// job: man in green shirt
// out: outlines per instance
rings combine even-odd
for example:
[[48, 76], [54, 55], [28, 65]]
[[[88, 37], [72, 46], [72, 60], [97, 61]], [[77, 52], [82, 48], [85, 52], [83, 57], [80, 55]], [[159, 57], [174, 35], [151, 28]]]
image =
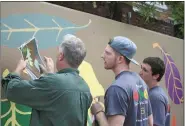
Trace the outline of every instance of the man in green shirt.
[[16, 70], [12, 73], [11, 73], [6, 77], [2, 79], [2, 86], [8, 100], [21, 104], [26, 105], [32, 108], [32, 113], [30, 122], [30, 126], [86, 126], [88, 113], [88, 108], [91, 106], [92, 98], [89, 87], [88, 87], [86, 82], [79, 76], [79, 72], [77, 69], [84, 59], [86, 55], [86, 50], [83, 42], [78, 38], [72, 35], [65, 35], [64, 39], [59, 47], [59, 51], [57, 56], [56, 67], [58, 71], [57, 73], [54, 73], [54, 64], [52, 59], [45, 57], [46, 66], [45, 69], [41, 66], [42, 70], [48, 72], [38, 79], [34, 80], [25, 80], [21, 79], [20, 75], [22, 71], [26, 68], [26, 61], [21, 60], [17, 66]]

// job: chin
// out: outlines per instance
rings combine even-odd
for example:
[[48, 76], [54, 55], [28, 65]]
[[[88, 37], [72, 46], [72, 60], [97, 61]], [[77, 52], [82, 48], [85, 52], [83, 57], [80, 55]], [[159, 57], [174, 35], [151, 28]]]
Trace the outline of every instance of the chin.
[[104, 67], [106, 70], [107, 67], [104, 63]]
[[105, 66], [104, 65], [104, 69], [108, 70], [112, 68]]
[[148, 81], [147, 81], [143, 79], [146, 84], [148, 84]]
[[140, 76], [144, 81], [144, 79], [140, 74]]

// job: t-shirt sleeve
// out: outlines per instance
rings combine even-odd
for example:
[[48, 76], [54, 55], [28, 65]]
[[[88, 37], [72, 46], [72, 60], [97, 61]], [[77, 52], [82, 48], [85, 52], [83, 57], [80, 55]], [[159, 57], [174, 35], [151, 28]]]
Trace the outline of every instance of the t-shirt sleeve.
[[[151, 103], [149, 98], [148, 101], [148, 116], [149, 116], [154, 113], [152, 113], [152, 108]], [[147, 94], [149, 91], [149, 87], [147, 87]]]
[[166, 114], [166, 107], [164, 102], [159, 98], [154, 98], [156, 99], [150, 99], [151, 104], [152, 108], [154, 123], [154, 124], [158, 126], [163, 125], [165, 124]]
[[149, 117], [152, 113], [152, 109], [150, 99], [148, 101], [149, 105], [148, 103], [148, 115]]
[[121, 88], [117, 86], [111, 86], [107, 91], [105, 97], [105, 111], [107, 116], [116, 115], [121, 115], [126, 116], [128, 108], [129, 98], [128, 94], [126, 90]]

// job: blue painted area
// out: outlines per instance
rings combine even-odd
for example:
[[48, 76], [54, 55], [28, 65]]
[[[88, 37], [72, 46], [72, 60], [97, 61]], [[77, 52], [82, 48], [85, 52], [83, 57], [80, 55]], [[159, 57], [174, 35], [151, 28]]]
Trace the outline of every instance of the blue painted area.
[[[16, 48], [18, 47], [25, 42], [31, 39], [33, 36], [35, 32], [34, 30], [36, 30], [34, 27], [38, 28], [38, 32], [35, 35], [35, 37], [38, 41], [39, 46], [38, 44], [39, 49], [45, 49], [58, 46], [59, 45], [61, 41], [63, 36], [67, 34], [75, 34], [75, 32], [88, 26], [89, 25], [85, 26], [86, 25], [87, 24], [83, 24], [84, 26], [76, 26], [78, 25], [74, 24], [67, 20], [63, 19], [59, 17], [42, 14], [29, 14], [21, 15], [15, 14], [17, 15], [11, 15], [6, 18], [4, 18], [0, 19], [1, 25], [1, 45], [6, 46], [10, 48]], [[5, 24], [13, 30], [10, 36], [9, 40], [7, 40], [10, 31], [11, 30], [3, 25]], [[57, 40], [57, 37], [59, 30], [60, 27], [64, 28], [60, 33], [60, 34]], [[76, 28], [64, 29], [68, 27], [74, 27]], [[57, 24], [52, 21], [53, 18], [57, 23]], [[27, 23], [24, 19], [26, 19], [28, 21]], [[34, 26], [31, 25], [28, 22], [34, 25]]]

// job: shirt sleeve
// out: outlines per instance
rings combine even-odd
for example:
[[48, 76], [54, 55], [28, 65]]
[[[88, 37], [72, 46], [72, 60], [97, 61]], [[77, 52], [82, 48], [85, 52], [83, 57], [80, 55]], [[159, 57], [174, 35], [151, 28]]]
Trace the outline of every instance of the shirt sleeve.
[[165, 124], [165, 126], [170, 126], [170, 119], [171, 115], [170, 110], [170, 105], [168, 104], [166, 117]]
[[126, 116], [128, 108], [129, 98], [127, 91], [117, 86], [111, 86], [107, 91], [105, 97], [105, 111], [107, 116], [116, 115], [121, 115]]
[[149, 104], [148, 105], [148, 115], [149, 117], [152, 113], [152, 109], [150, 99], [148, 99]]
[[17, 103], [20, 104], [26, 105], [30, 107], [38, 110], [45, 109], [46, 106], [48, 106], [53, 103], [54, 98], [52, 98], [57, 92], [57, 90], [52, 90], [49, 88], [48, 87], [49, 83], [48, 82], [48, 78], [44, 77], [42, 77], [38, 79], [29, 81], [25, 80], [22, 80], [18, 75], [11, 73], [9, 75], [1, 80], [2, 88], [5, 94], [5, 97], [9, 100]]
[[153, 99], [150, 99], [151, 104], [152, 108], [153, 116], [154, 124], [158, 126], [163, 125], [165, 125], [166, 113], [166, 108], [165, 104], [161, 99], [157, 98]]

